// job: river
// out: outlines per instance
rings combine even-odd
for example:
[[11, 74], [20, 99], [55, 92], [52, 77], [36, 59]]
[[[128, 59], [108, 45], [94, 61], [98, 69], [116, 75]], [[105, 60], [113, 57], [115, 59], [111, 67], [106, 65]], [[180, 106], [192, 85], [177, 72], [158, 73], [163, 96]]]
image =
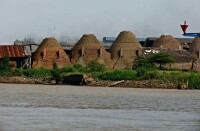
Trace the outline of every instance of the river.
[[62, 131], [69, 130], [92, 131], [97, 130], [114, 131], [118, 130], [153, 131], [157, 130], [160, 131], [200, 131], [200, 90], [185, 90], [163, 89], [147, 89], [125, 88], [92, 87], [59, 85], [42, 85], [0, 84], [0, 131]]

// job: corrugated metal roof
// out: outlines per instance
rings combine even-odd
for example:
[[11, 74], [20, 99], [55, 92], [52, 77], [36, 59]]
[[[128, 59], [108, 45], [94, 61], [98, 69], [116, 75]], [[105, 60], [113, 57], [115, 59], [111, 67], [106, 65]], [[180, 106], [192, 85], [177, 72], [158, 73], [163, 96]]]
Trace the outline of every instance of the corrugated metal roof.
[[16, 45], [2, 45], [4, 46], [0, 46], [0, 58], [3, 58], [8, 55], [10, 58], [17, 57], [26, 57], [25, 50], [24, 51], [24, 46]]

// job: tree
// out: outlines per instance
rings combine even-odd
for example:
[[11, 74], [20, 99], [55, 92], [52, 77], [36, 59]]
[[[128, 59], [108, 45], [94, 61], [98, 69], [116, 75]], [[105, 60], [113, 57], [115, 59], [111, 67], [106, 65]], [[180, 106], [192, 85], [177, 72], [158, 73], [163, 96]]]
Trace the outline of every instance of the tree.
[[105, 71], [105, 65], [99, 63], [95, 61], [91, 61], [88, 65], [89, 70], [92, 72], [101, 72]]
[[155, 63], [153, 63], [146, 58], [144, 57], [139, 56], [139, 57], [136, 58], [133, 65], [133, 69], [141, 68], [145, 68], [149, 70], [154, 69], [157, 67], [153, 64]]
[[62, 76], [61, 78], [60, 70], [59, 70], [56, 62], [54, 60], [53, 62], [53, 70], [51, 71], [52, 75], [56, 82], [56, 84], [57, 84], [62, 81]]
[[9, 63], [10, 59], [9, 56], [5, 56], [2, 60], [0, 64], [0, 74], [4, 75], [10, 73], [11, 71], [12, 64], [11, 66]]
[[162, 52], [158, 53], [157, 53], [148, 58], [149, 61], [155, 63], [159, 64], [159, 68], [161, 69], [163, 65], [170, 63], [173, 63], [174, 62], [174, 58], [170, 55], [166, 53], [160, 53]]

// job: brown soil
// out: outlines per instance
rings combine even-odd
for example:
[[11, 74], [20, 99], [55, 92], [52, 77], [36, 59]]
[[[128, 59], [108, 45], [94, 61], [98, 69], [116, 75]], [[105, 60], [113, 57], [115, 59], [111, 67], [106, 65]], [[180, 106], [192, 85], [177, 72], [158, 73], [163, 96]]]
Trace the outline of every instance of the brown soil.
[[[145, 80], [135, 81], [131, 80], [133, 81], [125, 81], [116, 85], [115, 85], [111, 87], [116, 87], [131, 88], [154, 88], [169, 89], [176, 89], [177, 87], [177, 85], [175, 84], [169, 83], [165, 83], [155, 80]], [[105, 87], [107, 87], [116, 82], [117, 81], [99, 81], [95, 82], [87, 84], [89, 86]]]
[[44, 83], [43, 80], [43, 78], [33, 78], [21, 76], [16, 76], [14, 77], [0, 77], [0, 83], [10, 83], [25, 84], [40, 84]]
[[[177, 85], [175, 84], [169, 83], [165, 83], [155, 80], [141, 80], [139, 81], [125, 81], [121, 83], [115, 85], [110, 87], [114, 87], [131, 88], [153, 88], [170, 89], [177, 89]], [[26, 84], [55, 84], [55, 82], [50, 78], [33, 78], [21, 76], [18, 76], [14, 77], [0, 77], [0, 83], [9, 83]], [[106, 81], [100, 80], [98, 81], [91, 81], [86, 84], [87, 86], [102, 87], [108, 87], [117, 81]]]

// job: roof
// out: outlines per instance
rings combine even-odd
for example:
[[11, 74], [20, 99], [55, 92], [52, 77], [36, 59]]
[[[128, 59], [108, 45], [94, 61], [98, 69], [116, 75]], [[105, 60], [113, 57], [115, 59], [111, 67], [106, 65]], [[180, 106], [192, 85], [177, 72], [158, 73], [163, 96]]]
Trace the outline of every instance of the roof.
[[8, 55], [10, 58], [21, 57], [25, 57], [29, 54], [26, 54], [24, 47], [25, 46], [19, 45], [2, 45], [4, 46], [0, 46], [0, 58], [3, 58]]
[[51, 37], [43, 39], [42, 43], [40, 44], [38, 48], [42, 48], [46, 47], [51, 48], [59, 46], [61, 47], [61, 46], [55, 38]]
[[123, 48], [125, 50], [137, 50], [138, 48], [142, 48], [141, 44], [139, 42], [133, 33], [129, 31], [124, 31], [120, 32], [120, 33], [115, 41], [110, 48], [110, 52], [113, 54], [117, 55], [118, 57], [118, 51], [122, 49]]
[[149, 47], [145, 47], [147, 48], [143, 48], [143, 50], [142, 50], [144, 55], [146, 56], [144, 57], [148, 57], [152, 55], [160, 52], [169, 54], [175, 59], [175, 63], [189, 63], [193, 61], [194, 60], [195, 60], [193, 56], [192, 58], [192, 56], [188, 51], [184, 50], [168, 49], [155, 48]]
[[145, 40], [151, 41], [155, 41], [160, 37], [147, 37], [147, 39]]
[[192, 42], [194, 38], [175, 38], [181, 43], [192, 43]]
[[173, 49], [178, 49], [182, 48], [181, 43], [176, 39], [170, 35], [161, 35], [161, 37], [155, 41], [153, 45], [152, 46], [156, 48], [160, 48]]
[[102, 47], [102, 43], [98, 40], [94, 34], [84, 34], [75, 45], [74, 44], [73, 50], [81, 50], [83, 46], [85, 49], [100, 49]]
[[[191, 44], [193, 40], [193, 38], [174, 38], [179, 41], [184, 48], [189, 48], [189, 45], [187, 44]], [[160, 38], [158, 37], [147, 37], [146, 41], [144, 46], [147, 47], [152, 47], [152, 44], [158, 39]]]

